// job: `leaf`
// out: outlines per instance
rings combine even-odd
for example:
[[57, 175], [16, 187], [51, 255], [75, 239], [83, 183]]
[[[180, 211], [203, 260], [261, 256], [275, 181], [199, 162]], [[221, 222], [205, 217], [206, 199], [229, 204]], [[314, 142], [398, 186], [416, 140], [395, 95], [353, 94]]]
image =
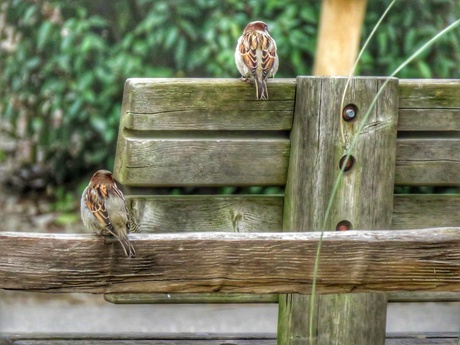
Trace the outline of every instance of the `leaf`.
[[430, 66], [425, 62], [420, 60], [421, 61], [417, 61], [417, 66], [419, 71], [422, 78], [428, 78], [426, 79], [432, 78], [432, 75]]
[[37, 48], [40, 50], [42, 50], [46, 42], [49, 37], [52, 27], [53, 26], [51, 22], [47, 21], [45, 21], [40, 27], [38, 32], [37, 41]]

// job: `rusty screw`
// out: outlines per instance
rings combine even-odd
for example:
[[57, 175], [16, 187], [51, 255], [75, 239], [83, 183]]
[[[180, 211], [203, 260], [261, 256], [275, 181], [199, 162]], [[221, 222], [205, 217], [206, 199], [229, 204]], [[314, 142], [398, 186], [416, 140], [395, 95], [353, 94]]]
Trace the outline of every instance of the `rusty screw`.
[[336, 227], [336, 231], [345, 231], [350, 230], [352, 229], [352, 225], [350, 221], [346, 220], [343, 220], [339, 222]]
[[[355, 162], [355, 158], [351, 155], [349, 156], [347, 162], [346, 160], [346, 165], [345, 162], [347, 156], [345, 155], [343, 156], [342, 156], [339, 162], [339, 168], [344, 170], [343, 171], [345, 172], [351, 169]], [[344, 168], [343, 166], [345, 164], [345, 166]]]

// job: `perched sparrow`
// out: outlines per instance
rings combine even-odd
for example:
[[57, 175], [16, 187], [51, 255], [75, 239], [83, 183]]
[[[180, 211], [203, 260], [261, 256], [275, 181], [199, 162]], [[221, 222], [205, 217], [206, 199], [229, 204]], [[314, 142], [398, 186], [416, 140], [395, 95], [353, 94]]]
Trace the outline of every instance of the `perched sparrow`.
[[83, 192], [81, 200], [81, 217], [84, 224], [88, 229], [94, 231], [100, 236], [107, 235], [112, 235], [119, 240], [125, 253], [129, 257], [135, 257], [135, 250], [128, 238], [128, 234], [130, 230], [131, 224], [124, 196], [117, 186], [111, 172], [104, 170], [98, 170], [92, 177], [89, 184]]
[[254, 78], [256, 86], [256, 98], [265, 100], [268, 99], [268, 93], [266, 81], [268, 77], [274, 76], [278, 69], [279, 63], [277, 52], [276, 42], [269, 34], [267, 25], [261, 21], [256, 21], [248, 24], [244, 30], [243, 34], [238, 40], [235, 52], [235, 59], [236, 65], [243, 78], [247, 79], [252, 76]]

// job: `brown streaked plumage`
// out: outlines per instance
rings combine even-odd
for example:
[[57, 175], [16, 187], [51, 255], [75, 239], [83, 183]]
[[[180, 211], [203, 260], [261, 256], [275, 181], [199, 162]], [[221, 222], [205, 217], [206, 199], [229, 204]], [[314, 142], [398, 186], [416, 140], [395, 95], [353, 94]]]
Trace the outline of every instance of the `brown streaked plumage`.
[[101, 236], [107, 235], [111, 235], [117, 238], [121, 244], [126, 256], [131, 257], [135, 257], [136, 253], [128, 238], [128, 234], [131, 228], [131, 223], [124, 196], [117, 186], [111, 172], [106, 170], [98, 170], [92, 177], [89, 184], [85, 189], [82, 195], [81, 202], [81, 217], [83, 222], [86, 227]]
[[269, 34], [267, 25], [261, 21], [256, 21], [248, 24], [244, 30], [242, 35], [239, 39], [235, 51], [235, 59], [236, 65], [243, 78], [253, 77], [256, 85], [256, 97], [259, 101], [268, 99], [267, 78], [275, 75], [279, 66], [279, 60], [277, 54], [277, 49], [275, 40]]

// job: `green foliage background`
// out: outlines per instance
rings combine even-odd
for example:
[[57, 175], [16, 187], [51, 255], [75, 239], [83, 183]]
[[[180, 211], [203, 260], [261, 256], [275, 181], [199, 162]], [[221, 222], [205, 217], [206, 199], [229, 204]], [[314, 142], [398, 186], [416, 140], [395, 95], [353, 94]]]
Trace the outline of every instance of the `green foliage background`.
[[[311, 74], [315, 49], [320, 7], [320, 1], [269, 0], [265, 1], [214, 0], [50, 1], [10, 0], [3, 7], [7, 27], [13, 29], [14, 39], [10, 46], [2, 45], [0, 49], [0, 119], [9, 123], [13, 133], [20, 138], [27, 138], [34, 143], [30, 161], [45, 161], [55, 184], [60, 185], [88, 178], [88, 174], [100, 168], [112, 169], [124, 81], [131, 77], [239, 77], [234, 64], [233, 55], [236, 42], [247, 22], [254, 20], [265, 20], [278, 44], [281, 65], [277, 77], [292, 77]], [[362, 75], [388, 75], [418, 47], [460, 16], [460, 0], [404, 0], [397, 3], [384, 22], [360, 63], [358, 73]], [[402, 72], [399, 78], [460, 78], [460, 30], [454, 30]], [[390, 1], [369, 1], [363, 34], [366, 38]], [[11, 40], [5, 27], [0, 34], [0, 42]]]

